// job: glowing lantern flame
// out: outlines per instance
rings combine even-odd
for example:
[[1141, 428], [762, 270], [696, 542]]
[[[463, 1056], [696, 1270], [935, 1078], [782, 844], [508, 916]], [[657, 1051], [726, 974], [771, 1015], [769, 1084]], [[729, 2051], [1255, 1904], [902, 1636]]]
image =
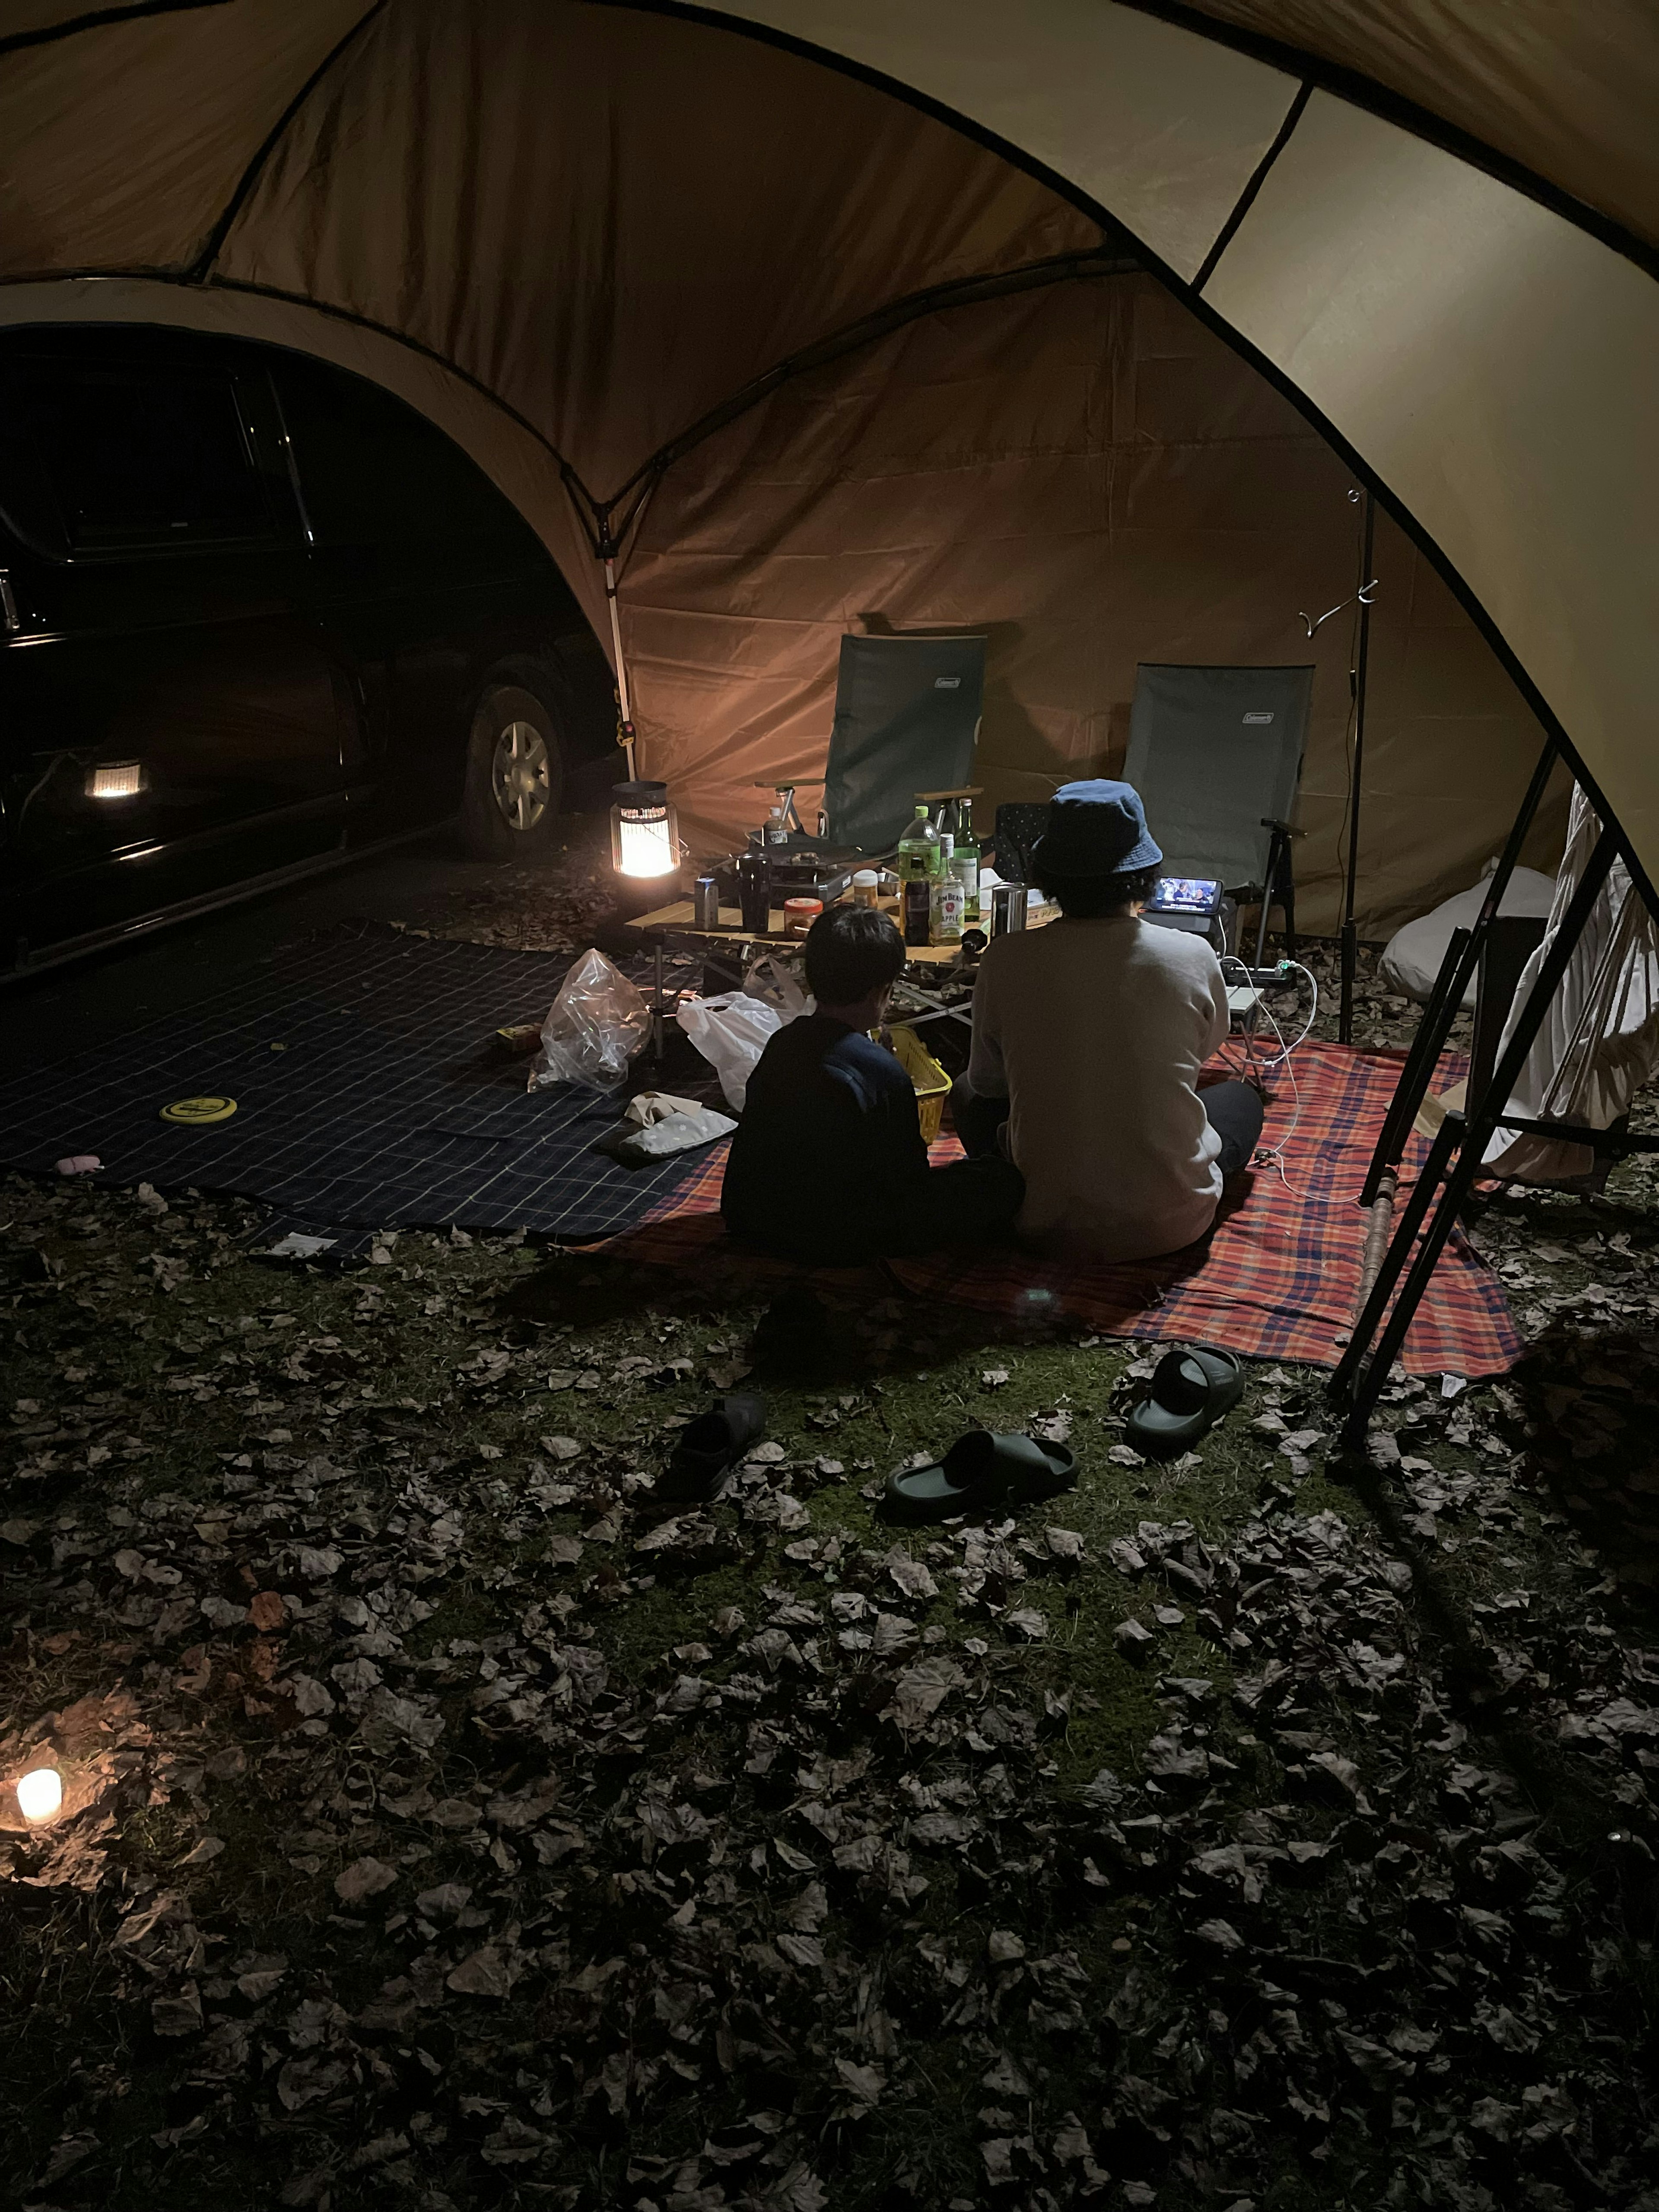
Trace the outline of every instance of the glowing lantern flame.
[[15, 1785], [19, 1808], [27, 1821], [36, 1826], [54, 1819], [61, 1807], [63, 1796], [62, 1776], [55, 1768], [42, 1767], [24, 1774]]

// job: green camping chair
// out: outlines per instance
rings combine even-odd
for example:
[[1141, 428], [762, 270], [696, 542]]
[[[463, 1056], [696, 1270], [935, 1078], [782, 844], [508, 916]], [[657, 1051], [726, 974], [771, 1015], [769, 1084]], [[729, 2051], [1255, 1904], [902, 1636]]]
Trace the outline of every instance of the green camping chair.
[[1310, 665], [1243, 667], [1142, 664], [1139, 668], [1124, 775], [1140, 794], [1152, 835], [1164, 851], [1163, 873], [1221, 879], [1224, 890], [1240, 903], [1261, 902], [1255, 960], [1262, 959], [1270, 908], [1281, 908], [1287, 953], [1295, 951], [1295, 890], [1289, 817], [1295, 805], [1306, 737], [1314, 671]]
[[824, 786], [825, 838], [829, 845], [873, 858], [891, 853], [914, 816], [916, 793], [958, 789], [969, 783], [981, 714], [985, 637], [845, 636], [842, 640], [835, 714]]

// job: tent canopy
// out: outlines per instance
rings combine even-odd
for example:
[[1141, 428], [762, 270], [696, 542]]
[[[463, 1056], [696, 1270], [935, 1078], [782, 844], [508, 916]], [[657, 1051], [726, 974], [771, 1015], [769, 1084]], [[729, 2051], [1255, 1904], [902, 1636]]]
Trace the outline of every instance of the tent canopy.
[[1659, 336], [1652, 135], [1659, 21], [1636, 0], [1572, 11], [1551, 0], [1406, 0], [1382, 14], [1352, 0], [1222, 0], [1147, 9], [1085, 0], [780, 0], [723, 15], [561, 0], [256, 0], [106, 10], [12, 0], [0, 15], [0, 321], [148, 320], [233, 331], [322, 355], [401, 392], [468, 448], [539, 530], [605, 634], [591, 532], [626, 486], [643, 494], [623, 562], [623, 622], [647, 769], [670, 777], [700, 836], [724, 842], [753, 815], [755, 781], [821, 774], [842, 632], [983, 630], [989, 642], [981, 774], [992, 798], [1039, 797], [1063, 775], [1120, 762], [1137, 660], [1316, 663], [1300, 875], [1328, 919], [1346, 783], [1347, 616], [1304, 632], [1358, 580], [1352, 489], [1362, 470], [1412, 531], [1379, 531], [1363, 891], [1376, 927], [1468, 880], [1495, 844], [1547, 725], [1559, 728], [1651, 874], [1659, 854], [1659, 770], [1650, 737], [1658, 451], [1649, 368]]

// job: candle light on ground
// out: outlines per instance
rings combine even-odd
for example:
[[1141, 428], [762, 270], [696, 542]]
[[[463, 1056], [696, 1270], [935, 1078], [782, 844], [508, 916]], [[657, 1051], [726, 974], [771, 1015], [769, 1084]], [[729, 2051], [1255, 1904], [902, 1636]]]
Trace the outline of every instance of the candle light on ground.
[[23, 1775], [15, 1785], [19, 1808], [27, 1821], [37, 1825], [51, 1820], [61, 1808], [63, 1795], [62, 1776], [55, 1768], [40, 1767]]

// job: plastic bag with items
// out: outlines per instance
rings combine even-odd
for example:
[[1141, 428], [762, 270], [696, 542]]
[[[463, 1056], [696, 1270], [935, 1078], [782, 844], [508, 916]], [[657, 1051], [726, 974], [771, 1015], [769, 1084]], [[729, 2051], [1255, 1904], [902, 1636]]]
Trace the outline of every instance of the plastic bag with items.
[[789, 963], [768, 953], [756, 959], [744, 974], [742, 988], [745, 995], [775, 1010], [785, 1023], [811, 1011], [814, 1003], [804, 988], [800, 980]]
[[649, 1008], [641, 992], [598, 949], [590, 949], [572, 964], [543, 1025], [541, 1047], [530, 1067], [528, 1091], [570, 1082], [601, 1091], [615, 1090], [626, 1078], [629, 1058], [644, 1043], [650, 1027]]
[[684, 1001], [678, 1009], [677, 1020], [696, 1048], [715, 1068], [726, 1103], [740, 1113], [744, 1108], [748, 1079], [771, 1036], [783, 1025], [786, 1018], [773, 1007], [740, 991]]

